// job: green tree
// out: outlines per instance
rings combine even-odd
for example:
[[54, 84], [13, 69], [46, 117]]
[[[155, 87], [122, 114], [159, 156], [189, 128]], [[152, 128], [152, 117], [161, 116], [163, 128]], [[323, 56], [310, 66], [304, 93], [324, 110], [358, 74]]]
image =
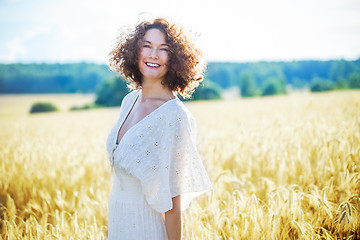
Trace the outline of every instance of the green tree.
[[360, 88], [360, 74], [358, 73], [354, 73], [350, 75], [349, 80], [349, 87], [353, 89], [357, 89]]
[[285, 94], [286, 92], [286, 88], [285, 81], [282, 79], [271, 77], [269, 78], [268, 78], [264, 81], [262, 91], [262, 96], [274, 95], [281, 94]]
[[208, 80], [204, 80], [202, 84], [202, 85], [195, 89], [195, 91], [192, 96], [192, 100], [202, 100], [221, 99], [222, 97], [222, 91], [220, 86], [213, 82]]
[[241, 96], [246, 97], [251, 97], [256, 95], [257, 90], [256, 86], [256, 82], [253, 76], [250, 72], [246, 72], [246, 71], [241, 73], [240, 78], [239, 89], [240, 87]]
[[105, 106], [117, 106], [121, 105], [122, 100], [130, 90], [127, 87], [127, 83], [122, 78], [118, 77], [109, 77], [109, 78], [102, 82], [98, 87], [96, 93], [96, 97], [95, 104]]
[[207, 78], [211, 80], [213, 82], [217, 84], [222, 88], [224, 89], [230, 87], [231, 79], [229, 72], [225, 66], [223, 65], [222, 65], [217, 68], [217, 69], [213, 71], [208, 71], [211, 72], [207, 74]]
[[328, 91], [333, 90], [335, 86], [334, 82], [333, 82], [329, 80], [316, 77], [314, 77], [310, 85], [310, 88], [311, 92], [315, 92]]
[[341, 78], [337, 80], [335, 84], [334, 88], [339, 89], [348, 89], [349, 87], [349, 80], [347, 79]]

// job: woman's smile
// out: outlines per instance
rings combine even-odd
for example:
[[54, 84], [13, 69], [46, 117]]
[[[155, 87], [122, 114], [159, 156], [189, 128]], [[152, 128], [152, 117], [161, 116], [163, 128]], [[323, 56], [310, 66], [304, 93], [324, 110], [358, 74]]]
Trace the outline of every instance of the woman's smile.
[[148, 67], [152, 68], [156, 68], [160, 67], [160, 65], [156, 63], [147, 62], [145, 63]]

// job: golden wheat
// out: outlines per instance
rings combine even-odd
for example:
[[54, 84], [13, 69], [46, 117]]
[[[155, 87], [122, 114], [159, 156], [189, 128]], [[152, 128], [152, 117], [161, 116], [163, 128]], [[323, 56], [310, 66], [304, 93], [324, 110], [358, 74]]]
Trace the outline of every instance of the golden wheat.
[[[199, 131], [199, 148], [213, 183], [214, 191], [194, 202], [184, 214], [184, 239], [360, 239], [360, 91], [344, 91], [318, 94], [309, 94], [236, 100], [186, 103], [197, 119]], [[41, 96], [61, 107], [62, 112], [31, 115], [27, 114], [28, 108], [39, 95], [17, 97], [0, 95], [0, 217], [1, 239], [105, 239], [107, 234], [107, 199], [111, 184], [111, 176], [105, 148], [106, 137], [119, 112], [118, 108], [73, 112], [66, 111], [71, 102], [87, 102], [91, 97], [82, 100], [78, 97]]]

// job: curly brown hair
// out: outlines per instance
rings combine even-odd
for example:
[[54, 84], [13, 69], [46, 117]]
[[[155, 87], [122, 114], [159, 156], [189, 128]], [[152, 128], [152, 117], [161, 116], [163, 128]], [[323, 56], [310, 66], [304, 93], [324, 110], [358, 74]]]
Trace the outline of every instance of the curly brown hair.
[[168, 21], [163, 18], [160, 18], [149, 21], [144, 21], [137, 25], [133, 31], [129, 33], [123, 33], [119, 35], [116, 47], [109, 53], [110, 68], [120, 74], [130, 83], [129, 86], [132, 89], [139, 89], [142, 85], [142, 75], [139, 69], [138, 64], [141, 43], [146, 31], [150, 29], [157, 29], [161, 31], [165, 34], [166, 41], [169, 47], [169, 55], [168, 70], [162, 82], [163, 85], [167, 87], [172, 91], [180, 95], [184, 98], [189, 98], [195, 89], [203, 79], [203, 72], [205, 68], [205, 64], [202, 60], [202, 55], [200, 51], [189, 37], [185, 33], [183, 29], [177, 25]]

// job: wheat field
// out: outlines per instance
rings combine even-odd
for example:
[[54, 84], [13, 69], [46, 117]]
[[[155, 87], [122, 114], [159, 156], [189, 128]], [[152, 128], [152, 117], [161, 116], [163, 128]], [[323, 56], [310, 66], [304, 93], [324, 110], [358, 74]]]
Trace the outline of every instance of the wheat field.
[[[340, 91], [316, 94], [297, 94], [273, 97], [185, 103], [197, 119], [199, 151], [213, 184], [213, 191], [197, 199], [183, 215], [183, 231], [185, 240], [201, 239], [360, 239], [360, 91]], [[69, 107], [91, 101], [94, 96], [70, 95], [25, 95], [19, 96], [1, 95], [0, 101], [0, 226], [2, 239], [107, 239], [107, 198], [113, 181], [105, 149], [106, 136], [119, 115], [119, 108], [111, 108], [72, 112], [66, 111]], [[61, 112], [28, 115], [29, 108], [38, 98], [52, 102], [61, 108]]]

